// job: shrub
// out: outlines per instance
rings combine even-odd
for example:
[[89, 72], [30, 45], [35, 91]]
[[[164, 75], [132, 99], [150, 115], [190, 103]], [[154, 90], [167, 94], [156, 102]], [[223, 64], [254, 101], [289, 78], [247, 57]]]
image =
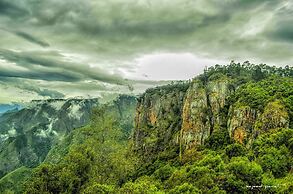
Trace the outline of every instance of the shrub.
[[245, 147], [240, 144], [236, 143], [234, 144], [228, 145], [225, 150], [226, 155], [230, 158], [235, 157], [241, 156], [245, 156], [247, 152]]
[[134, 182], [127, 182], [119, 191], [119, 193], [124, 194], [159, 194], [164, 193], [159, 190], [160, 184], [151, 178], [147, 176], [143, 176], [145, 177], [141, 177]]
[[114, 187], [110, 185], [106, 185], [97, 183], [94, 184], [86, 188], [82, 193], [85, 194], [98, 194], [96, 193], [103, 194], [107, 194], [114, 193]]
[[228, 130], [221, 129], [218, 131], [213, 132], [211, 136], [206, 140], [206, 146], [211, 149], [216, 150], [221, 149], [230, 144], [231, 144], [231, 139], [229, 135]]
[[187, 183], [185, 183], [179, 186], [177, 186], [168, 193], [172, 194], [197, 194], [201, 193], [200, 190], [195, 187], [191, 184]]
[[233, 174], [229, 174], [225, 176], [225, 181], [224, 181], [222, 186], [224, 190], [228, 193], [235, 193], [233, 194], [242, 193], [247, 193], [247, 184], [243, 181], [239, 179], [234, 175]]
[[228, 170], [238, 179], [243, 181], [249, 185], [261, 185], [261, 175], [263, 172], [263, 171], [260, 165], [254, 162], [250, 162], [247, 157], [234, 157], [228, 165]]
[[262, 167], [265, 171], [271, 171], [275, 177], [282, 177], [286, 175], [286, 173], [288, 173], [291, 167], [292, 163], [292, 161], [290, 161], [290, 157], [289, 150], [285, 147], [283, 146], [279, 149], [272, 147], [264, 148], [262, 155], [258, 158], [258, 160]]
[[174, 167], [172, 167], [168, 164], [164, 166], [155, 171], [153, 175], [154, 175], [155, 178], [160, 180], [163, 181], [167, 180], [169, 177], [170, 179], [170, 177], [174, 171]]

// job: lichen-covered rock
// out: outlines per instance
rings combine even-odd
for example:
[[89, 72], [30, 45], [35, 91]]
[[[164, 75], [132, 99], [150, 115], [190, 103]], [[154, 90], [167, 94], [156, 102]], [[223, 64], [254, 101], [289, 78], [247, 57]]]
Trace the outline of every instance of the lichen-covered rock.
[[253, 109], [249, 106], [245, 105], [240, 105], [240, 103], [235, 103], [237, 104], [231, 106], [229, 111], [227, 127], [230, 135], [235, 141], [240, 143], [245, 144], [252, 141], [257, 134], [270, 130], [278, 128], [289, 128], [289, 116], [287, 111], [285, 107], [280, 100], [276, 100], [272, 102], [270, 102], [266, 105], [263, 111]]
[[151, 155], [165, 151], [169, 153], [171, 148], [176, 151], [179, 147], [179, 134], [182, 122], [181, 117], [184, 97], [188, 85], [186, 84], [175, 85], [168, 87], [160, 87], [153, 89], [149, 90], [145, 93], [138, 99], [138, 103], [136, 112], [135, 123], [135, 128], [133, 136], [134, 145], [134, 149], [138, 152], [145, 155], [149, 155], [148, 159], [152, 159]]
[[289, 126], [289, 115], [286, 109], [286, 108], [280, 100], [275, 100], [275, 101], [268, 103], [264, 109], [264, 111], [262, 115], [260, 117], [257, 123], [257, 125], [256, 127], [262, 131], [265, 131], [278, 128], [288, 128]]
[[226, 115], [223, 109], [226, 104], [227, 98], [231, 93], [229, 87], [228, 79], [224, 78], [210, 81], [205, 84], [201, 81], [197, 79], [190, 83], [184, 85], [174, 85], [167, 87], [161, 87], [150, 90], [143, 94], [138, 101], [135, 123], [135, 130], [133, 135], [134, 147], [135, 150], [148, 158], [151, 158], [158, 153], [166, 152], [170, 153], [170, 150], [175, 150], [177, 153], [180, 147], [182, 151], [195, 148], [198, 145], [203, 145], [205, 140], [209, 137], [214, 130], [218, 130], [222, 126], [226, 126]]
[[211, 127], [209, 120], [208, 109], [208, 101], [205, 89], [199, 81], [195, 81], [190, 87], [187, 92], [186, 97], [184, 102], [182, 118], [181, 137], [181, 143], [183, 147], [184, 145], [186, 150], [196, 145], [203, 144], [205, 138], [209, 136]]
[[[265, 91], [261, 90], [251, 90], [251, 88], [237, 87], [241, 81], [222, 75], [212, 79], [205, 77], [199, 77], [194, 79], [191, 83], [187, 84], [186, 90], [179, 89], [176, 86], [162, 87], [150, 90], [143, 94], [139, 100], [137, 110], [135, 123], [136, 125], [133, 138], [134, 142], [134, 149], [146, 158], [151, 158], [159, 153], [173, 149], [177, 150], [179, 144], [179, 153], [184, 154], [200, 145], [204, 145], [206, 140], [217, 130], [228, 130], [230, 137], [236, 141], [249, 147], [257, 135], [268, 130], [278, 128], [289, 128], [290, 118], [288, 111], [288, 101], [285, 106], [282, 101], [277, 100], [267, 103], [270, 99]], [[247, 98], [243, 98], [242, 93], [252, 95]], [[253, 96], [254, 92], [259, 92], [256, 100]], [[243, 84], [252, 85], [244, 81]], [[235, 87], [235, 80], [238, 84]]]
[[212, 121], [213, 130], [218, 130], [221, 126], [225, 126], [226, 122], [225, 117], [226, 119], [226, 113], [223, 109], [226, 104], [227, 100], [227, 99], [234, 91], [229, 88], [229, 79], [225, 78], [226, 79], [221, 79], [207, 83], [207, 87], [209, 103], [209, 106], [211, 110], [212, 114], [212, 118], [211, 123]]
[[258, 116], [259, 112], [256, 110], [248, 106], [243, 106], [238, 103], [235, 103], [237, 104], [231, 106], [229, 110], [227, 127], [230, 135], [236, 142], [243, 143], [249, 137], [253, 130], [255, 122]]
[[190, 149], [197, 145], [203, 145], [205, 140], [209, 137], [212, 132], [219, 129], [221, 125], [225, 124], [224, 119], [221, 114], [225, 105], [227, 98], [231, 92], [228, 86], [228, 79], [220, 79], [218, 80], [210, 81], [204, 86], [201, 81], [195, 80], [189, 88], [187, 92], [183, 107], [181, 135], [181, 143], [184, 149]]

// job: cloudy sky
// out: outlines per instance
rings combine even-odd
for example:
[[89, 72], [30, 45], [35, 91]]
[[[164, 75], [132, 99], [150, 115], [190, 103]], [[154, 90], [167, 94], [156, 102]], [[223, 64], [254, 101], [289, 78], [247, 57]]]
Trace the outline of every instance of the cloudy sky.
[[80, 96], [105, 96], [115, 93], [123, 92], [128, 93], [138, 93], [149, 87], [164, 83], [165, 80], [189, 79], [202, 72], [205, 66], [220, 64], [226, 64], [233, 60], [240, 62], [248, 60], [257, 63], [266, 63], [272, 65], [293, 65], [293, 1], [287, 0], [155, 0], [0, 0], [0, 103], [18, 102], [44, 98], [58, 98]]

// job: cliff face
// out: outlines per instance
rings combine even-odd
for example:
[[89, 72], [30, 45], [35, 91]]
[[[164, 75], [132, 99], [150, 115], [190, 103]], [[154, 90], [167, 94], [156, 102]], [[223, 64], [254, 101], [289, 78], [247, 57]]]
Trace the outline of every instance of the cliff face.
[[142, 153], [146, 153], [146, 155], [151, 155], [154, 153], [160, 153], [172, 150], [178, 154], [180, 146], [184, 150], [191, 149], [198, 145], [202, 145], [206, 139], [210, 136], [213, 131], [218, 130], [224, 125], [226, 125], [226, 117], [223, 113], [223, 110], [226, 103], [226, 99], [232, 91], [229, 88], [228, 79], [218, 79], [220, 80], [211, 81], [204, 84], [199, 80], [195, 80], [191, 83], [186, 83], [184, 87], [172, 85], [167, 88], [161, 87], [148, 91], [139, 98], [136, 114], [134, 137], [134, 148]]
[[279, 100], [275, 100], [275, 101], [268, 103], [264, 109], [264, 111], [260, 117], [256, 126], [257, 129], [258, 127], [261, 131], [265, 131], [278, 128], [288, 128], [289, 126], [289, 115], [286, 108], [283, 103]]
[[165, 150], [169, 152], [171, 148], [175, 153], [178, 148], [179, 142], [180, 132], [182, 120], [182, 109], [185, 95], [188, 84], [181, 84], [167, 87], [162, 87], [154, 89], [149, 90], [138, 99], [138, 103], [136, 111], [135, 124], [135, 128], [133, 136], [134, 145], [134, 149], [141, 154], [143, 154], [149, 158], [153, 158], [149, 156], [162, 152]]
[[199, 80], [195, 80], [190, 86], [186, 94], [183, 107], [183, 112], [182, 117], [183, 121], [181, 129], [181, 142], [185, 149], [193, 148], [195, 146], [204, 144], [204, 142], [211, 134], [214, 130], [219, 130], [222, 125], [225, 125], [225, 120], [222, 114], [224, 106], [227, 98], [231, 92], [228, 86], [228, 80], [218, 80], [209, 82], [204, 86]]
[[248, 106], [242, 106], [239, 104], [235, 104], [230, 107], [228, 117], [228, 121], [227, 128], [230, 135], [234, 140], [240, 143], [244, 143], [244, 141], [248, 136], [248, 135], [252, 133], [254, 127], [254, 123], [255, 123], [260, 113], [256, 110]]
[[229, 118], [227, 126], [230, 136], [237, 142], [250, 145], [251, 141], [252, 141], [254, 136], [266, 131], [278, 128], [289, 128], [289, 116], [287, 111], [284, 105], [280, 100], [276, 100], [268, 103], [265, 107], [263, 111], [251, 108], [250, 106], [244, 106], [239, 103], [231, 106], [229, 110], [229, 114], [228, 118]]
[[183, 153], [200, 145], [204, 145], [206, 139], [212, 135], [216, 130], [228, 130], [230, 137], [235, 141], [250, 146], [254, 138], [260, 133], [277, 128], [288, 128], [290, 119], [287, 109], [281, 100], [271, 100], [262, 108], [254, 108], [237, 100], [232, 102], [228, 99], [235, 94], [235, 88], [231, 86], [231, 80], [226, 77], [222, 77], [211, 81], [204, 82], [198, 79], [186, 84], [186, 89], [180, 91], [176, 85], [170, 86], [172, 89], [157, 88], [149, 91], [142, 95], [138, 102], [135, 122], [134, 141], [134, 148], [147, 158], [153, 157], [173, 150], [175, 154]]

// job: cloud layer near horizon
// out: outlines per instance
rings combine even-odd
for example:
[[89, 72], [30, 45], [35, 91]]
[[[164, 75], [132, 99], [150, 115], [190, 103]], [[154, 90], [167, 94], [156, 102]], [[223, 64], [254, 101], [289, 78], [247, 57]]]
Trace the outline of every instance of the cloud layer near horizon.
[[[104, 93], [131, 92], [138, 92], [148, 87], [160, 84], [137, 70], [142, 69], [137, 62], [146, 55], [161, 53], [190, 53], [203, 60], [187, 61], [187, 63], [196, 64], [195, 73], [199, 73], [202, 69], [201, 62], [207, 59], [220, 62], [234, 60], [243, 61], [248, 60], [279, 65], [293, 65], [293, 3], [288, 0], [279, 1], [271, 0], [177, 0], [109, 0], [105, 1], [94, 0], [0, 0], [0, 89], [6, 92], [0, 98], [0, 102], [25, 100], [42, 97], [68, 97], [78, 95], [88, 95], [95, 96]], [[157, 81], [160, 77], [156, 71], [162, 71], [162, 68], [155, 68], [149, 72], [154, 72]], [[165, 71], [172, 71], [171, 76], [177, 69], [173, 63], [174, 68]], [[169, 64], [160, 64], [165, 67]], [[190, 71], [189, 66], [185, 71]], [[185, 60], [190, 60], [190, 56]]]

